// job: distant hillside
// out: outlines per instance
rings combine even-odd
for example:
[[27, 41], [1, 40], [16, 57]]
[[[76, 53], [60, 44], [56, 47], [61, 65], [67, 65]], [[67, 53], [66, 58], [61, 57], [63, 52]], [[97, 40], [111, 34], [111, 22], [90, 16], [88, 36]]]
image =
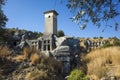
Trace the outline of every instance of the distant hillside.
[[[1, 37], [0, 35], [0, 39], [2, 42], [8, 42], [15, 39], [19, 38], [20, 39], [23, 35], [27, 35], [28, 39], [37, 39], [37, 38], [42, 36], [44, 34], [41, 32], [34, 32], [22, 29], [14, 28], [6, 28], [8, 29], [4, 29], [4, 33], [3, 33]], [[1, 39], [2, 39], [3, 40], [1, 40]]]

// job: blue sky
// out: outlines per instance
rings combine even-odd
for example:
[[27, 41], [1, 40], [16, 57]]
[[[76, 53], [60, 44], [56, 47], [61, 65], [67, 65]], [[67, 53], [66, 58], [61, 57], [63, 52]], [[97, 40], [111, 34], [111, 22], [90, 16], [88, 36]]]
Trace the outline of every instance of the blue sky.
[[[6, 27], [9, 28], [14, 28], [18, 27], [20, 29], [24, 29], [32, 31], [44, 32], [44, 16], [43, 12], [46, 11], [53, 9], [54, 9], [59, 13], [58, 20], [58, 30], [62, 30], [64, 31], [66, 35], [70, 36], [83, 37], [97, 37], [101, 36], [106, 38], [110, 37], [114, 37], [115, 36], [119, 38], [120, 38], [120, 27], [118, 31], [115, 31], [114, 28], [110, 28], [108, 27], [103, 33], [102, 31], [104, 28], [104, 26], [102, 26], [98, 29], [96, 26], [92, 25], [92, 23], [87, 24], [87, 28], [85, 30], [81, 30], [78, 25], [70, 20], [69, 18], [73, 16], [73, 14], [69, 12], [71, 11], [66, 7], [66, 4], [67, 0], [63, 0], [66, 1], [61, 3], [61, 0], [7, 0], [7, 2], [3, 9], [4, 9], [4, 11], [9, 20], [8, 21]], [[116, 18], [116, 21], [120, 22], [120, 16]], [[114, 21], [110, 21], [111, 24]]]

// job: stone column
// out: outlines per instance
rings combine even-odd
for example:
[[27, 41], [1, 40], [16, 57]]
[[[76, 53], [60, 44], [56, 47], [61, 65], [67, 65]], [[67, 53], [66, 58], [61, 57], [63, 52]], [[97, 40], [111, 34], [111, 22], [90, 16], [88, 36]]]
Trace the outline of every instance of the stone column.
[[50, 39], [50, 51], [52, 51], [52, 39]]
[[42, 52], [44, 49], [44, 40], [42, 40], [41, 49]]
[[48, 40], [46, 40], [46, 51], [48, 51]]

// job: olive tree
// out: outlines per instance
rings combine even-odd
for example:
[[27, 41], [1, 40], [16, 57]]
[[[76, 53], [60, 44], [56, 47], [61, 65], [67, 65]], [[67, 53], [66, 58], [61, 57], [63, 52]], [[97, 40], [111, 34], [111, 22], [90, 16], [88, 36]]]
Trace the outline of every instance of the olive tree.
[[[118, 22], [114, 19], [120, 14], [118, 8], [119, 10], [120, 4], [120, 0], [68, 0], [67, 6], [70, 10], [73, 14], [74, 13], [73, 17], [71, 18], [72, 20], [73, 21], [79, 25], [81, 29], [86, 29], [84, 28], [88, 25], [86, 24], [91, 21], [93, 24], [99, 27], [103, 24], [101, 23], [105, 23], [104, 27], [105, 25], [105, 28], [103, 30], [108, 26], [110, 27], [114, 27], [116, 31], [118, 28]], [[108, 23], [111, 20], [113, 20], [114, 24], [112, 25]]]

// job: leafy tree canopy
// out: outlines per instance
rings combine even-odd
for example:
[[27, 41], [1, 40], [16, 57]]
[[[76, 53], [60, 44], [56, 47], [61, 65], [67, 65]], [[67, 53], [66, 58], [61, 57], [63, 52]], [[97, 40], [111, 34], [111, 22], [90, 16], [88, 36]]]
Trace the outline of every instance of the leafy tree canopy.
[[4, 13], [2, 9], [2, 6], [5, 5], [5, 1], [7, 0], [0, 0], [0, 40], [4, 41], [6, 37], [6, 33], [5, 35], [6, 31], [4, 28], [6, 24], [7, 20], [7, 18]]
[[6, 0], [0, 0], [0, 6], [4, 5], [6, 3], [4, 1]]
[[[101, 26], [104, 21], [105, 25], [105, 29], [107, 26], [112, 27], [114, 26], [115, 30], [119, 29], [118, 28], [118, 24], [115, 20], [115, 16], [116, 17], [120, 14], [118, 9], [119, 9], [120, 4], [120, 0], [68, 0], [68, 2], [67, 6], [70, 10], [70, 11], [74, 13], [74, 17], [70, 18], [73, 19], [71, 20], [77, 23], [79, 26], [80, 24], [80, 28], [83, 29], [85, 28], [87, 23], [90, 21], [94, 24], [99, 27]], [[112, 19], [114, 21], [114, 25], [111, 25], [107, 22]]]
[[60, 37], [65, 36], [64, 32], [62, 30], [58, 30], [57, 32], [57, 36]]
[[4, 13], [2, 9], [2, 7], [5, 3], [5, 0], [0, 0], [0, 29], [4, 27], [5, 27], [6, 22], [7, 20], [7, 18]]

